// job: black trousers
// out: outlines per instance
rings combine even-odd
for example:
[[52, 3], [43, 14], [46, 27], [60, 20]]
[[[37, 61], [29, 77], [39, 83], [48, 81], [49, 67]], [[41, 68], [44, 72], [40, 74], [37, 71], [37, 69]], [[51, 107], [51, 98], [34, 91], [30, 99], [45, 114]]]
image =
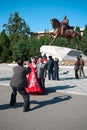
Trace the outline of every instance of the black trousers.
[[43, 78], [38, 78], [38, 79], [40, 86], [44, 93], [45, 87], [45, 79]]
[[48, 70], [48, 79], [51, 80], [52, 79], [53, 81], [53, 70], [49, 71], [51, 70]]
[[10, 106], [13, 106], [16, 102], [17, 90], [22, 97], [23, 97], [24, 103], [24, 110], [28, 109], [30, 106], [30, 99], [29, 95], [26, 91], [25, 88], [20, 88], [12, 87], [12, 91], [13, 89], [11, 96], [10, 102]]
[[54, 69], [53, 76], [54, 81], [55, 80], [59, 80], [59, 71], [60, 70]]
[[75, 70], [75, 78], [78, 79], [79, 79], [78, 72], [78, 70]]

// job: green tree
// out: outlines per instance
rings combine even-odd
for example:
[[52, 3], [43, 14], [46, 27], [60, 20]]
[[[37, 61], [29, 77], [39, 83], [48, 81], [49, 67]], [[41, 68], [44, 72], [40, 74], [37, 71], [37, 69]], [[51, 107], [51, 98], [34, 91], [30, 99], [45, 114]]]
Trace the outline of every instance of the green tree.
[[15, 12], [12, 16], [11, 14], [8, 20], [8, 24], [4, 24], [3, 26], [5, 29], [5, 30], [7, 33], [10, 39], [12, 47], [13, 46], [19, 41], [19, 39], [23, 38], [21, 39], [25, 40], [24, 39], [26, 40], [28, 37], [30, 33], [30, 29], [26, 23], [24, 19], [19, 16], [18, 12]]
[[19, 57], [22, 58], [24, 59], [22, 60], [28, 60], [30, 54], [30, 50], [29, 41], [28, 40], [26, 41], [22, 41], [16, 42], [18, 43], [14, 46], [13, 55], [13, 60], [17, 60]]
[[27, 41], [21, 41], [17, 42], [16, 46], [15, 44], [13, 51], [14, 49], [13, 54], [13, 59], [15, 60], [20, 57], [21, 57], [25, 60], [28, 60], [30, 56], [30, 55], [35, 56], [41, 55], [40, 54], [40, 43], [38, 39], [34, 37], [30, 37]]
[[46, 35], [40, 37], [39, 41], [40, 43], [39, 42], [40, 46], [45, 45], [49, 45], [52, 39], [51, 38], [48, 34], [44, 34]]
[[14, 58], [14, 48], [17, 43], [22, 42], [23, 43], [27, 41], [29, 37], [30, 31], [30, 29], [26, 23], [24, 19], [19, 16], [18, 12], [15, 12], [12, 16], [11, 14], [8, 20], [8, 24], [4, 24], [3, 27], [4, 28], [6, 32], [9, 37], [10, 41], [10, 49], [12, 53], [10, 54], [12, 54], [12, 58]]
[[54, 45], [62, 47], [65, 47], [66, 45], [67, 39], [65, 38], [58, 37], [54, 43]]
[[4, 29], [0, 34], [0, 61], [2, 62], [6, 62], [11, 59], [9, 59], [10, 57], [10, 48], [9, 50], [10, 45], [10, 41], [8, 36], [6, 34]]
[[30, 50], [30, 55], [35, 56], [41, 55], [40, 54], [40, 41], [36, 38], [32, 36], [31, 38], [30, 36], [29, 43], [30, 49], [29, 52]]
[[85, 27], [82, 38], [80, 45], [80, 50], [83, 51], [84, 54], [87, 55], [87, 25], [85, 25]]
[[10, 44], [10, 42], [9, 38], [5, 32], [5, 30], [3, 30], [0, 34], [0, 44], [2, 47], [5, 46], [9, 48]]
[[76, 26], [75, 31], [80, 32], [80, 27]]

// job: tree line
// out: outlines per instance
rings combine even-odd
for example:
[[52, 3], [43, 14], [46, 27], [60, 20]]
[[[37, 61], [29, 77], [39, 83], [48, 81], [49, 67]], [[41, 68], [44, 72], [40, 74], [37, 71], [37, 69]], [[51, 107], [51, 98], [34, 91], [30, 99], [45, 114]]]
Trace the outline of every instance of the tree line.
[[[38, 39], [35, 37], [31, 35], [31, 31], [29, 26], [27, 24], [24, 19], [20, 17], [18, 12], [15, 12], [13, 15], [12, 13], [8, 19], [8, 23], [7, 24], [3, 24], [3, 29], [0, 33], [0, 62], [9, 62], [16, 61], [20, 56], [20, 58], [22, 57], [25, 61], [28, 60], [31, 55], [34, 56], [39, 56], [40, 54], [40, 47], [43, 45], [49, 45], [49, 44], [52, 40], [52, 39], [48, 33], [46, 33]], [[81, 52], [82, 50], [84, 54], [87, 55], [87, 25], [85, 25], [83, 35], [81, 40], [78, 39], [79, 47], [79, 49]], [[65, 47], [67, 41], [65, 40], [67, 39], [61, 38], [59, 37], [53, 44], [61, 47]], [[72, 40], [70, 45], [69, 46], [70, 48], [75, 49], [75, 44], [73, 40]], [[76, 27], [76, 30], [78, 31], [81, 29], [78, 27]]]

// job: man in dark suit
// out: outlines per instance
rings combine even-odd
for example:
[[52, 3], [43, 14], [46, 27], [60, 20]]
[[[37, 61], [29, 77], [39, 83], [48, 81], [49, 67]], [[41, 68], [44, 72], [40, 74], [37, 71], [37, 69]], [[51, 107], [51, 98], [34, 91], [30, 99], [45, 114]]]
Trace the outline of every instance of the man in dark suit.
[[59, 65], [58, 62], [59, 64], [59, 59], [57, 58], [55, 58], [54, 63], [54, 80], [59, 80]]
[[10, 85], [12, 88], [12, 92], [10, 102], [10, 106], [13, 106], [16, 102], [16, 100], [17, 90], [21, 96], [22, 96], [24, 101], [24, 105], [23, 112], [29, 111], [30, 110], [29, 95], [26, 91], [25, 88], [25, 86], [26, 88], [28, 83], [26, 75], [31, 71], [29, 67], [27, 68], [23, 66], [23, 60], [21, 59], [19, 59], [17, 63], [18, 65], [19, 66], [15, 66], [13, 69], [13, 75], [11, 79]]
[[54, 64], [54, 60], [51, 55], [50, 57], [49, 55], [49, 59], [46, 64], [45, 67], [47, 67], [48, 71], [48, 79], [51, 80], [52, 79], [53, 81], [53, 70]]

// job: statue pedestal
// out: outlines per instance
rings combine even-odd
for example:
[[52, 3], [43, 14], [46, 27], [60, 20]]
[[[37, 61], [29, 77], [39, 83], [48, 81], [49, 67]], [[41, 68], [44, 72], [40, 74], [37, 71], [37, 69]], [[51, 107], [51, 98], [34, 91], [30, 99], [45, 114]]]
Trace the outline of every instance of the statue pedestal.
[[87, 57], [82, 53], [83, 52], [75, 49], [73, 49], [64, 47], [54, 46], [47, 46], [43, 45], [42, 47], [41, 45], [40, 51], [43, 57], [44, 53], [48, 56], [47, 57], [51, 55], [54, 59], [55, 57], [59, 58], [60, 61], [64, 61], [62, 60], [66, 61], [69, 60], [67, 61], [72, 61], [76, 60], [76, 57], [80, 55], [82, 55], [83, 58], [85, 58], [83, 59], [87, 61]]

